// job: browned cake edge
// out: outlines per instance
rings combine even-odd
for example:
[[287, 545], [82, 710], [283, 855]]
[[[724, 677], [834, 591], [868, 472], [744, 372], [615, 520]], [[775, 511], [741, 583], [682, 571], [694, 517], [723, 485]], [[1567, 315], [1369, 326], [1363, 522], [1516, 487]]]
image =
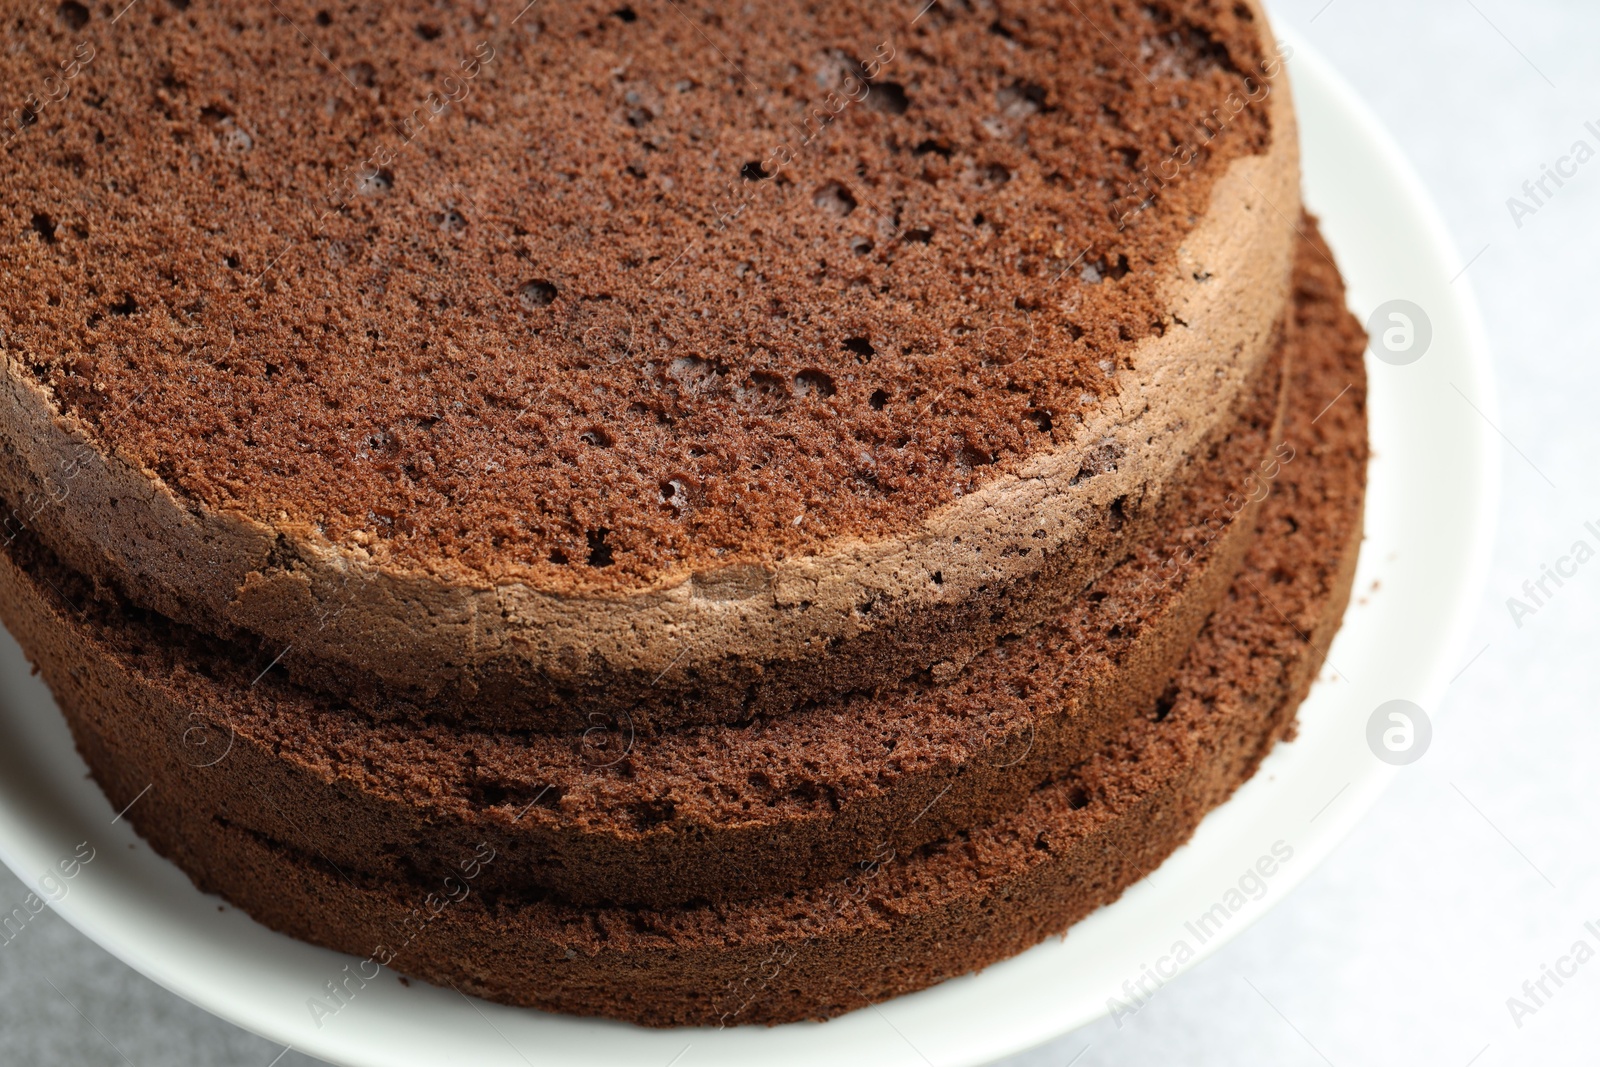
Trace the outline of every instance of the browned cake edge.
[[[61, 416], [25, 368], [7, 356], [0, 379], [1, 488], [73, 568], [120, 585], [141, 605], [216, 632], [254, 633], [303, 679], [344, 694], [409, 693], [466, 713], [494, 707], [504, 725], [582, 725], [585, 710], [651, 705], [659, 724], [740, 719], [938, 667], [955, 667], [1005, 633], [1036, 623], [1121, 557], [1121, 547], [1140, 538], [1168, 480], [1216, 428], [1267, 351], [1286, 291], [1290, 249], [1282, 221], [1299, 210], [1297, 136], [1286, 76], [1279, 70], [1264, 100], [1273, 133], [1268, 153], [1234, 160], [1212, 189], [1211, 206], [1168, 264], [1173, 329], [1137, 346], [1117, 373], [1119, 398], [1086, 421], [1070, 447], [1036, 456], [1020, 469], [939, 510], [902, 537], [842, 543], [816, 555], [675, 575], [625, 597], [556, 593], [507, 575], [467, 574], [445, 563], [423, 569], [389, 566], [379, 545], [322, 544], [310, 530], [280, 529], [257, 517], [192, 509], [154, 474], [100, 450], [85, 427]], [[71, 487], [72, 507], [49, 506], [63, 485]], [[1269, 23], [1251, 0], [1266, 46]]]
[[[184, 775], [220, 817], [245, 830], [321, 855], [344, 870], [378, 878], [444, 877], [454, 857], [485, 841], [501, 856], [479, 887], [554, 892], [573, 902], [659, 906], [748, 898], [839, 879], [886, 841], [903, 852], [1018, 806], [1034, 785], [1097, 748], [1130, 717], [1154, 709], [1198, 630], [1225, 594], [1253, 537], [1271, 452], [1279, 444], [1287, 377], [1299, 339], [1287, 323], [1281, 352], [1260, 380], [1234, 434], [1196, 464], [1163, 536], [1103, 577], [1061, 617], [1022, 642], [1070, 642], [1080, 653], [1052, 674], [1047, 654], [982, 653], [964, 673], [1023, 693], [1028, 713], [1001, 718], [994, 698], [946, 702], [924, 684], [895, 694], [895, 707], [916, 712], [916, 733], [888, 753], [860, 747], [841, 726], [881, 714], [885, 704], [866, 695], [753, 725], [694, 727], [691, 740], [672, 734], [636, 736], [625, 721], [573, 743], [515, 734], [459, 733], [442, 726], [420, 733], [368, 719], [270, 676], [250, 682], [256, 667], [232, 662], [227, 645], [108, 600], [22, 535], [0, 563], [0, 609], [63, 706], [151, 756], [163, 754], [162, 778]], [[655, 769], [693, 754], [739, 753], [752, 730], [786, 759], [760, 768], [770, 784], [757, 794], [746, 766], [672, 777]], [[746, 791], [763, 801], [729, 825], [695, 795], [705, 789]], [[795, 783], [788, 774], [810, 760], [820, 773]], [[937, 735], [934, 757], [909, 749]], [[821, 766], [854, 763], [847, 775]]]

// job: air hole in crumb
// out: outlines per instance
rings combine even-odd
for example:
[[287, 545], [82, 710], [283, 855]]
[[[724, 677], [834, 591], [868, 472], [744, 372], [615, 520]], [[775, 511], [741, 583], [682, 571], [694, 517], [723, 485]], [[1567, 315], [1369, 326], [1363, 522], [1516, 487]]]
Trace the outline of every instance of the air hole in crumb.
[[874, 83], [866, 99], [868, 106], [885, 113], [893, 115], [905, 114], [909, 106], [909, 99], [903, 85], [896, 82]]
[[759, 181], [773, 177], [767, 172], [759, 161], [751, 161], [743, 165], [740, 170], [741, 176], [748, 181]]
[[333, 20], [331, 14], [325, 10], [318, 12], [314, 19], [317, 25], [325, 27], [331, 25]]
[[639, 106], [631, 108], [627, 113], [626, 120], [629, 125], [635, 128], [641, 128], [651, 122], [656, 115], [647, 107]]
[[668, 797], [654, 800], [637, 802], [627, 808], [637, 830], [643, 831], [669, 822], [675, 817], [676, 811], [675, 802]]
[[818, 188], [813, 196], [813, 204], [827, 213], [840, 217], [848, 216], [857, 208], [857, 201], [845, 186], [836, 181], [830, 181]]
[[752, 371], [739, 392], [741, 399], [754, 401], [767, 400], [783, 400], [790, 394], [789, 384], [780, 375], [766, 371]]
[[425, 23], [416, 26], [415, 30], [419, 37], [427, 41], [432, 41], [436, 40], [441, 36], [443, 31], [438, 25]]
[[797, 396], [832, 397], [836, 392], [835, 384], [829, 375], [819, 369], [807, 369], [795, 376], [795, 392]]
[[56, 225], [50, 217], [43, 213], [34, 213], [31, 219], [31, 227], [45, 243], [53, 245], [56, 241]]
[[932, 575], [932, 581], [937, 585], [942, 585], [944, 581], [942, 571], [935, 571]]
[[996, 96], [997, 102], [1004, 113], [1010, 117], [1018, 118], [1047, 110], [1047, 90], [1038, 83], [1029, 81], [1017, 81], [1011, 85], [998, 90]]
[[518, 291], [518, 298], [524, 308], [534, 310], [547, 307], [555, 301], [559, 291], [555, 285], [545, 280], [533, 280], [523, 284]]
[[613, 439], [602, 427], [592, 427], [580, 434], [580, 439], [591, 446], [606, 448], [613, 444]]
[[875, 355], [876, 350], [867, 338], [858, 336], [845, 339], [842, 343], [842, 347], [861, 356], [869, 358]]
[[73, 0], [68, 0], [57, 7], [59, 17], [63, 20], [70, 29], [75, 30], [83, 29], [90, 17], [90, 12], [84, 5]]
[[659, 490], [662, 503], [669, 505], [676, 509], [681, 509], [687, 506], [688, 498], [688, 490], [685, 482], [674, 477], [660, 484]]
[[359, 194], [365, 196], [372, 196], [385, 194], [393, 187], [394, 179], [393, 172], [386, 168], [380, 168], [368, 173], [363, 173], [360, 177], [357, 189]]
[[565, 565], [569, 563], [569, 558], [565, 552], [558, 548], [550, 550], [548, 558], [551, 563], [557, 565]]
[[464, 231], [468, 224], [466, 218], [457, 211], [453, 210], [446, 210], [439, 218], [440, 228], [446, 232], [457, 233]]
[[585, 536], [589, 551], [587, 561], [589, 566], [598, 568], [610, 566], [614, 561], [613, 548], [606, 543], [606, 537], [610, 531], [603, 527], [596, 530], [587, 531]]
[[990, 452], [969, 444], [960, 450], [957, 457], [958, 464], [969, 469], [974, 469], [996, 462], [996, 456]]
[[1177, 686], [1169, 686], [1156, 702], [1153, 718], [1156, 722], [1164, 721], [1168, 716], [1175, 705], [1178, 695]]
[[1126, 451], [1121, 444], [1114, 440], [1107, 440], [1088, 452], [1079, 470], [1068, 483], [1075, 485], [1104, 473], [1117, 470], [1117, 464]]
[[634, 9], [629, 6], [625, 6], [612, 12], [614, 17], [625, 23], [632, 23], [638, 20], [638, 16]]
[[1108, 509], [1108, 524], [1111, 530], [1120, 530], [1126, 523], [1125, 503], [1126, 496], [1114, 500]]
[[883, 389], [878, 389], [871, 394], [868, 401], [870, 407], [876, 410], [882, 410], [886, 405], [889, 399], [889, 395]]
[[953, 157], [953, 149], [949, 146], [934, 140], [929, 139], [921, 142], [913, 149], [914, 155], [920, 156], [932, 153], [937, 154], [947, 160]]
[[131, 295], [124, 295], [122, 300], [109, 308], [111, 314], [119, 316], [131, 316], [140, 309], [136, 301]]
[[980, 179], [990, 184], [1001, 185], [1008, 183], [1011, 179], [1012, 173], [1009, 168], [997, 163], [992, 163], [983, 167], [980, 172]]
[[1074, 810], [1080, 810], [1088, 806], [1090, 799], [1088, 794], [1081, 786], [1074, 786], [1070, 791], [1068, 795], [1068, 804]]
[[695, 388], [714, 382], [715, 378], [724, 373], [726, 369], [723, 365], [712, 362], [698, 356], [684, 356], [674, 359], [667, 369], [667, 376], [688, 387]]
[[362, 61], [352, 65], [347, 72], [350, 81], [367, 88], [375, 88], [377, 80], [377, 70], [372, 64]]
[[915, 243], [926, 244], [930, 243], [933, 235], [932, 230], [924, 228], [914, 228], [906, 230], [902, 239], [909, 243]]
[[1041, 432], [1049, 433], [1053, 428], [1053, 421], [1049, 412], [1042, 410], [1031, 410], [1024, 413], [1024, 418]]
[[866, 255], [872, 252], [875, 246], [871, 239], [863, 237], [856, 237], [850, 240], [849, 246], [852, 252], [857, 255]]

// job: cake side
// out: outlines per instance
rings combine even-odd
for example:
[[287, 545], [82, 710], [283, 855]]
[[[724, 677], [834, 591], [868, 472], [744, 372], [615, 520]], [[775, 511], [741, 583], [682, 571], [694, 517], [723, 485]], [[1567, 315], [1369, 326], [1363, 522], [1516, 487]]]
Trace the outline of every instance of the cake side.
[[[322, 862], [214, 818], [181, 778], [163, 781], [130, 816], [156, 848], [175, 859], [202, 887], [221, 892], [275, 928], [492, 999], [573, 1013], [606, 1015], [651, 1025], [721, 1025], [827, 1017], [985, 966], [1061, 931], [1147, 873], [1189, 835], [1205, 812], [1228, 796], [1287, 731], [1343, 614], [1358, 552], [1367, 454], [1363, 338], [1344, 305], [1337, 275], [1321, 242], [1301, 252], [1298, 316], [1310, 349], [1297, 367], [1285, 440], [1295, 449], [1263, 504], [1263, 529], [1226, 601], [1189, 652], [1170, 708], [1129, 724], [1122, 736], [1031, 795], [1018, 810], [908, 854], [881, 852], [849, 881], [769, 900], [676, 909], [576, 909], [557, 900], [471, 892], [470, 884], [495, 857], [488, 851], [460, 857], [459, 876], [448, 882], [373, 883], [328, 872]], [[126, 748], [68, 709], [80, 746], [115, 805], [146, 789], [149, 754]], [[450, 896], [421, 929], [400, 921], [419, 905]]]
[[[786, 398], [782, 408], [725, 420], [756, 442], [754, 467], [724, 484], [716, 507], [679, 508], [659, 494], [697, 479], [651, 473], [642, 489], [618, 458], [679, 463], [682, 441], [579, 427], [574, 412], [547, 410], [539, 389], [519, 411], [565, 427], [567, 437], [517, 441], [545, 458], [573, 454], [599, 504], [571, 544], [503, 530], [508, 516], [537, 514], [548, 502], [538, 495], [499, 500], [507, 514], [458, 527], [428, 522], [429, 511], [401, 490], [381, 500], [358, 491], [361, 480], [321, 476], [323, 500], [346, 496], [369, 505], [361, 529], [282, 490], [270, 501], [249, 494], [277, 482], [272, 472], [234, 472], [230, 481], [194, 468], [196, 443], [229, 438], [231, 411], [269, 412], [292, 427], [303, 412], [323, 410], [284, 385], [322, 367], [307, 351], [260, 382], [242, 370], [272, 363], [249, 329], [276, 330], [276, 319], [247, 317], [241, 342], [236, 318], [158, 321], [157, 304], [133, 298], [91, 324], [62, 324], [71, 344], [52, 342], [64, 295], [38, 279], [80, 277], [88, 261], [65, 211], [43, 211], [6, 268], [14, 280], [25, 269], [35, 284], [8, 286], [11, 314], [0, 425], [8, 446], [0, 470], [9, 497], [27, 501], [11, 518], [37, 527], [75, 568], [115, 581], [146, 606], [219, 632], [248, 631], [277, 646], [288, 669], [354, 690], [376, 687], [454, 703], [524, 703], [528, 722], [573, 699], [608, 708], [643, 701], [694, 708], [703, 719], [738, 717], [964, 658], [999, 635], [998, 613], [1025, 626], [1120, 557], [1118, 548], [1142, 529], [1121, 512], [1143, 500], [1153, 505], [1176, 464], [1204, 441], [1267, 349], [1286, 285], [1287, 248], [1277, 212], [1293, 213], [1297, 198], [1293, 119], [1280, 63], [1256, 7], [1240, 7], [1209, 22], [1196, 5], [1154, 6], [1115, 33], [1131, 32], [1128, 53], [1144, 56], [1152, 70], [1128, 89], [1113, 71], [1079, 85], [1063, 72], [1023, 85], [1058, 86], [1062, 99], [976, 79], [1014, 107], [1001, 138], [960, 105], [975, 124], [961, 135], [922, 127], [915, 107], [893, 115], [864, 106], [841, 113], [839, 131], [872, 142], [883, 182], [923, 192], [941, 212], [962, 209], [961, 240], [947, 251], [938, 240], [901, 242], [884, 278], [907, 283], [899, 305], [852, 305], [850, 293], [880, 288], [848, 283], [837, 309], [807, 312], [831, 334], [851, 314], [912, 331], [892, 345], [867, 341], [874, 354], [789, 339], [784, 360], [849, 358], [822, 368], [744, 363], [716, 378], [775, 375], [791, 393], [822, 375], [835, 384]], [[1116, 151], [1100, 145], [1083, 160], [1122, 159], [1131, 170], [1051, 176], [1026, 154], [1027, 138], [1067, 137], [1072, 115], [1116, 104], [1140, 114], [1142, 95], [1170, 82], [1196, 96], [1139, 133], [1112, 125]], [[346, 427], [330, 438], [258, 420], [235, 429], [251, 451], [276, 456], [279, 436], [296, 441], [304, 463], [325, 454], [379, 468], [403, 481], [411, 476], [384, 451], [415, 418], [370, 427], [375, 445]], [[669, 372], [683, 360], [736, 365], [680, 338], [658, 358], [594, 365], [577, 380], [633, 389], [645, 406], [705, 400], [713, 423], [720, 409]], [[882, 475], [867, 512], [844, 508], [860, 481], [777, 448], [847, 423], [869, 434], [859, 445]], [[184, 70], [168, 88], [167, 123], [211, 167], [196, 121], [231, 130], [242, 120], [225, 102], [198, 108], [198, 98], [215, 87], [200, 70]], [[491, 105], [513, 111], [513, 66], [489, 64], [463, 123], [438, 127], [442, 174], [451, 174], [449, 155], [494, 122]], [[1011, 266], [1028, 261], [1040, 273], [947, 293], [912, 255], [971, 259], [974, 248]], [[775, 176], [775, 216], [795, 223], [795, 233], [761, 231], [769, 255], [790, 239], [812, 241], [816, 203]], [[582, 356], [598, 325], [558, 342], [553, 321], [521, 338], [541, 374]], [[948, 174], [941, 144], [956, 155], [1016, 155], [1005, 194], [966, 187], [992, 164]], [[842, 408], [847, 376], [864, 392], [873, 363], [906, 386], [907, 405], [866, 403], [866, 413]], [[1060, 274], [1044, 270], [1052, 254], [1033, 245], [1067, 240], [1028, 213], [1034, 200], [1086, 229], [1081, 247], [1074, 233]], [[918, 436], [941, 434], [949, 463], [902, 475], [887, 470]], [[484, 500], [528, 483], [496, 474], [461, 482], [455, 503], [464, 523]], [[382, 196], [340, 206], [384, 226], [393, 204], [423, 211], [398, 182]], [[417, 406], [404, 376], [423, 373], [417, 353], [363, 364]], [[661, 514], [630, 527], [605, 509], [651, 501], [657, 511], [685, 513], [678, 533], [662, 537]], [[1169, 142], [1188, 152], [1172, 180], [1154, 183], [1128, 161], [1144, 153], [1166, 161]], [[477, 358], [461, 336], [433, 339], [451, 358], [421, 362], [438, 378]], [[1107, 47], [1063, 9], [1062, 42], [1093, 55]], [[918, 50], [949, 49], [940, 12], [915, 31]], [[213, 384], [241, 373], [251, 381], [197, 396], [170, 392], [191, 378]], [[1112, 211], [1058, 198], [1108, 186], [1117, 192]], [[926, 309], [947, 303], [967, 317], [929, 334]], [[864, 78], [881, 103], [923, 83]], [[748, 531], [748, 544], [694, 525], [697, 515]], [[491, 407], [497, 390], [483, 367], [483, 385], [459, 402]], [[1040, 394], [1045, 382], [1089, 402], [1075, 410]], [[298, 311], [305, 302], [288, 286], [265, 304]], [[41, 169], [73, 153], [38, 139]], [[980, 241], [965, 211], [979, 201], [990, 208]], [[793, 487], [812, 495], [794, 515], [778, 506]], [[961, 90], [924, 71], [929, 99]], [[239, 299], [225, 286], [204, 292], [208, 308]], [[337, 301], [318, 313], [318, 330], [338, 327]], [[164, 370], [149, 397], [135, 388], [153, 366]], [[694, 115], [662, 112], [660, 128], [677, 130]], [[149, 437], [158, 431], [191, 435], [184, 448]], [[437, 264], [424, 257], [411, 264], [422, 278], [437, 278]], [[388, 400], [359, 393], [347, 397], [387, 411]], [[646, 363], [665, 378], [634, 384]], [[164, 246], [188, 247], [176, 233], [159, 235]], [[631, 296], [615, 293], [589, 304], [627, 303]], [[35, 177], [21, 173], [25, 188], [44, 197]], [[497, 556], [484, 541], [521, 546]], [[546, 559], [516, 555], [536, 543]], [[740, 395], [754, 403], [765, 394], [752, 386]], [[1000, 64], [1020, 75], [1029, 59]], [[463, 28], [435, 27], [454, 42]], [[989, 33], [1002, 43], [1024, 30]], [[535, 305], [548, 319], [557, 303]]]
[[1037, 784], [1093, 751], [1133, 716], [1155, 712], [1195, 634], [1227, 591], [1255, 532], [1259, 503], [1282, 462], [1281, 414], [1297, 340], [1290, 322], [1285, 340], [1225, 443], [1194, 460], [1162, 523], [1166, 531], [1096, 582], [1054, 619], [979, 656], [948, 680], [916, 679], [763, 720], [644, 734], [627, 716], [597, 720], [579, 737], [475, 730], [425, 720], [414, 707], [364, 714], [296, 688], [215, 639], [130, 607], [64, 568], [28, 537], [12, 542], [0, 571], [5, 617], [63, 706], [149, 753], [165, 752], [161, 777], [186, 776], [216, 814], [236, 827], [319, 855], [348, 873], [380, 878], [445, 877], [455, 856], [485, 841], [501, 858], [478, 882], [480, 891], [552, 891], [575, 903], [659, 906], [749, 898], [841, 878], [886, 842], [903, 853], [1016, 806]]

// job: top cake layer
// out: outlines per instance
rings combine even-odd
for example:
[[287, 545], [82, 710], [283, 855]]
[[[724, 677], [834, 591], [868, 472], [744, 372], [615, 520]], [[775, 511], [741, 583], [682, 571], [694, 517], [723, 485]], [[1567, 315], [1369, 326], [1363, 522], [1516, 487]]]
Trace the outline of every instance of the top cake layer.
[[918, 621], [938, 612], [950, 632], [1010, 589], [1018, 600], [1081, 585], [1136, 525], [1124, 520], [1215, 427], [1266, 350], [1288, 288], [1288, 224], [1297, 209], [1293, 127], [1278, 56], [1255, 4], [1090, 2], [995, 8], [766, 3], [758, 15], [732, 4], [391, 5], [368, 11], [292, 2], [256, 9], [59, 4], [17, 18], [0, 72], [9, 85], [43, 85], [0, 158], [8, 236], [1, 245], [3, 489], [62, 555], [172, 617], [289, 646], [288, 665], [459, 698], [554, 701], [583, 679], [623, 679], [616, 692], [743, 689], [753, 665], [793, 665], [780, 700], [918, 666]]

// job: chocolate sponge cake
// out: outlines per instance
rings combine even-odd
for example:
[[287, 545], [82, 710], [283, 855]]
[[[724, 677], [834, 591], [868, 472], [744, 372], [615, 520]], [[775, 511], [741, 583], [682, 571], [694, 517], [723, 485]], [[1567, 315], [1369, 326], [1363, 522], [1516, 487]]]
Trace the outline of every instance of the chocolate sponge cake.
[[[888, 835], [856, 857], [860, 869], [797, 888], [668, 905], [576, 904], [573, 894], [497, 878], [497, 866], [525, 873], [529, 840], [473, 843], [472, 832], [443, 832], [433, 846], [448, 866], [382, 870], [330, 861], [331, 829], [363, 825], [362, 816], [331, 788], [261, 781], [254, 805], [294, 812], [269, 830], [247, 813], [249, 798], [219, 806], [216, 773], [256, 741], [242, 727], [233, 747], [186, 759], [168, 727], [128, 713], [153, 706], [124, 694], [156, 683], [133, 640], [175, 645], [130, 608], [117, 620], [106, 607], [61, 611], [70, 576], [36, 551], [12, 547], [0, 572], [9, 624], [29, 647], [60, 697], [83, 752], [115, 804], [155, 786], [131, 816], [150, 842], [197, 878], [272, 926], [424, 977], [507, 1002], [657, 1025], [711, 1025], [824, 1017], [983, 966], [1061, 930], [1154, 868], [1210, 808], [1227, 796], [1287, 731], [1343, 611], [1359, 544], [1366, 454], [1362, 331], [1342, 306], [1342, 288], [1324, 246], [1306, 241], [1298, 261], [1294, 310], [1284, 333], [1288, 410], [1278, 443], [1279, 464], [1249, 481], [1265, 490], [1244, 564], [1157, 703], [1129, 713], [1047, 769], [1029, 766], [1006, 805], [931, 835]], [[470, 888], [413, 936], [402, 936], [408, 914], [441, 885], [463, 889], [462, 862], [471, 868]], [[325, 740], [326, 759], [361, 765], [383, 755], [348, 732]], [[282, 732], [284, 763], [298, 761], [284, 717], [246, 728]], [[941, 793], [920, 809], [900, 814], [910, 832], [947, 800]], [[431, 736], [413, 748], [419, 762], [437, 753]], [[997, 703], [1007, 682], [1003, 669], [991, 675]], [[1108, 600], [1122, 574], [1105, 579]], [[1158, 567], [1144, 580], [1167, 584]]]
[[[609, 1015], [652, 1025], [711, 1025], [824, 1017], [956, 975], [1020, 951], [1119, 895], [1187, 837], [1201, 816], [1230, 793], [1288, 730], [1346, 603], [1360, 537], [1366, 454], [1362, 332], [1344, 309], [1337, 275], [1318, 249], [1301, 256], [1284, 457], [1260, 511], [1260, 530], [1231, 589], [1187, 654], [1160, 706], [1135, 716], [1028, 790], [1011, 809], [910, 849], [883, 843], [851, 875], [812, 887], [726, 903], [694, 902], [676, 908], [577, 907], [558, 895], [490, 885], [485, 873], [503, 860], [491, 845], [454, 855], [472, 887], [409, 937], [407, 918], [423, 899], [465, 886], [462, 876], [380, 877], [330, 864], [317, 847], [263, 833], [218, 815], [206, 776], [173, 771], [168, 740], [118, 721], [64, 677], [72, 661], [43, 659], [85, 754], [116, 804], [156, 783], [131, 816], [149, 840], [197, 878], [271, 925], [422, 977], [501, 1000], [558, 1011]], [[42, 572], [9, 558], [3, 570], [9, 604], [45, 602], [52, 596]], [[57, 610], [10, 621], [36, 647], [49, 648], [74, 618]]]
[[772, 0], [759, 15], [719, 2], [349, 7], [289, 0], [273, 7], [65, 4], [15, 18], [0, 77], [26, 85], [87, 42], [67, 91], [21, 127], [0, 156], [6, 238], [0, 246], [0, 493], [65, 563], [148, 609], [248, 648], [302, 685], [375, 706], [395, 697], [507, 727], [584, 727], [588, 712], [628, 709], [654, 726], [747, 719], [931, 670], [944, 677], [1000, 638], [1039, 623], [1148, 537], [1185, 459], [1214, 445], [1269, 352], [1285, 304], [1298, 183], [1294, 120], [1277, 50], [1255, 0], [877, 6]]
[[1300, 207], [1295, 120], [1282, 60], [1257, 0], [962, 0], [866, 7], [838, 0], [441, 3], [103, 4], [86, 0], [13, 12], [0, 78], [46, 86], [0, 134], [0, 614], [52, 689], [93, 776], [157, 851], [268, 927], [508, 1004], [657, 1026], [774, 1023], [828, 1017], [986, 966], [1065, 929], [1154, 868], [1287, 737], [1347, 598], [1360, 538], [1366, 455], [1364, 344], [1328, 249]]

